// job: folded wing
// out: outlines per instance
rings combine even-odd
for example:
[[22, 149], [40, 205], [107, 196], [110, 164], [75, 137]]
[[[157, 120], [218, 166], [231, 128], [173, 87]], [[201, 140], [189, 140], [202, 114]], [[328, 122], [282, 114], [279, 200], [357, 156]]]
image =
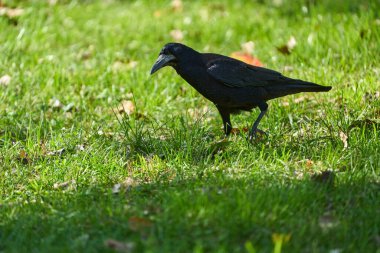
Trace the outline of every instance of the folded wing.
[[277, 83], [282, 83], [288, 79], [281, 74], [281, 73], [271, 70], [246, 64], [237, 60], [226, 57], [221, 58], [210, 61], [207, 65], [207, 72], [215, 79], [230, 87], [241, 87], [256, 86], [254, 87], [266, 86], [270, 84], [273, 85]]

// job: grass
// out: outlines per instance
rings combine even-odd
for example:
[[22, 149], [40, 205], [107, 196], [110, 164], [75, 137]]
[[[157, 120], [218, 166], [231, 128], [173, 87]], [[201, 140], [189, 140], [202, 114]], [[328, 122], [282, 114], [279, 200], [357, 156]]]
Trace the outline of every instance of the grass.
[[[184, 1], [182, 10], [173, 10], [169, 1], [64, 1], [50, 5], [44, 1], [5, 1], [5, 6], [23, 8], [24, 14], [16, 17], [0, 16], [0, 76], [9, 75], [12, 81], [0, 86], [0, 252], [11, 252], [235, 252], [379, 252], [380, 222], [379, 182], [380, 166], [379, 108], [380, 32], [379, 1], [327, 1], [278, 1], [278, 5], [271, 1]], [[270, 101], [268, 113], [259, 126], [270, 135], [254, 145], [248, 145], [243, 131], [224, 140], [221, 121], [214, 106], [200, 95], [168, 68], [151, 77], [149, 71], [163, 45], [173, 39], [169, 33], [176, 28], [184, 33], [183, 42], [198, 50], [228, 54], [240, 50], [240, 44], [252, 40], [256, 44], [254, 53], [267, 67], [279, 70], [289, 76], [333, 86], [332, 92], [294, 95]], [[233, 124], [241, 130], [251, 124], [259, 113], [255, 111], [232, 117]], [[298, 43], [290, 55], [283, 55], [275, 48], [285, 44], [292, 35]], [[123, 100], [133, 101], [135, 108], [129, 116], [115, 110]]]

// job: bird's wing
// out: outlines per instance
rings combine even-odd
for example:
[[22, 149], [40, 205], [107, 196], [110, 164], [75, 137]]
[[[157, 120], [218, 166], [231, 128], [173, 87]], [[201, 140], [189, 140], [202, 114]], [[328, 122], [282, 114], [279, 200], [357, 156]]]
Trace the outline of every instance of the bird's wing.
[[242, 62], [231, 58], [224, 57], [215, 59], [208, 62], [207, 67], [207, 72], [215, 79], [223, 83], [228, 86], [233, 87], [261, 86], [265, 86], [271, 83], [280, 82], [286, 79], [281, 73], [268, 69], [254, 66], [246, 64]]

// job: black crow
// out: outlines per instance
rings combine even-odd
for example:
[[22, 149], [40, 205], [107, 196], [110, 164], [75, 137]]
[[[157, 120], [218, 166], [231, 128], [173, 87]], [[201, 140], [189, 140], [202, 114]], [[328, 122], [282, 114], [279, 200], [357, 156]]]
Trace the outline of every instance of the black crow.
[[208, 53], [200, 53], [185, 45], [178, 43], [168, 43], [162, 49], [157, 60], [151, 70], [151, 74], [166, 66], [170, 66], [174, 68], [178, 74], [200, 93], [215, 104], [222, 118], [223, 122], [224, 131], [226, 135], [230, 134], [232, 127], [230, 120], [230, 114], [238, 113], [241, 111], [251, 111], [252, 108], [258, 107], [261, 111], [258, 117], [254, 123], [249, 133], [249, 138], [251, 141], [258, 131], [263, 132], [257, 128], [268, 107], [267, 101], [276, 98], [291, 94], [302, 92], [316, 92], [329, 91], [332, 86], [323, 86], [310, 82], [289, 78], [284, 76], [280, 73], [269, 69], [253, 66], [232, 58], [218, 54]]

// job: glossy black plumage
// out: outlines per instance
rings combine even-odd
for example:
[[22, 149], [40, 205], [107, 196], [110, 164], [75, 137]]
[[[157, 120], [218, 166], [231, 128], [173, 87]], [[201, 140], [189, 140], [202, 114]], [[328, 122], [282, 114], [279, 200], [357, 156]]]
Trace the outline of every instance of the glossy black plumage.
[[249, 135], [250, 140], [254, 137], [258, 131], [257, 127], [261, 119], [264, 115], [268, 106], [266, 101], [279, 97], [300, 92], [314, 92], [329, 91], [331, 87], [286, 77], [280, 73], [269, 69], [253, 66], [229, 57], [221, 55], [209, 53], [200, 53], [182, 44], [176, 43], [169, 43], [163, 47], [158, 58], [151, 71], [152, 74], [161, 68], [167, 66], [172, 66], [178, 74], [200, 93], [215, 104], [222, 118], [224, 129], [226, 136], [230, 133], [232, 128], [230, 120], [230, 114], [237, 113], [242, 110], [249, 111], [255, 107], [259, 107], [261, 111], [259, 116], [253, 125]]

